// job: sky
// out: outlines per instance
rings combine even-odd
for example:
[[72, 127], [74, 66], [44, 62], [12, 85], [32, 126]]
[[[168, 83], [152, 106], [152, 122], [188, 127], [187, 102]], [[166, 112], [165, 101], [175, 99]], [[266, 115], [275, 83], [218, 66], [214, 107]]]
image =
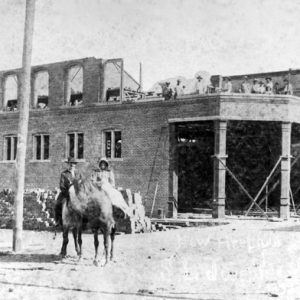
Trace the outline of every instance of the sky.
[[[139, 62], [143, 67], [143, 84], [145, 89], [149, 89], [157, 81], [172, 77], [182, 76], [192, 79], [197, 71], [204, 70], [213, 75], [230, 75], [296, 69], [300, 68], [300, 0], [131, 0], [36, 0], [35, 24], [33, 45], [32, 64], [36, 65], [93, 56], [97, 58], [124, 58], [124, 67], [135, 79], [139, 78]], [[0, 0], [0, 69], [3, 70], [21, 67], [25, 8], [25, 0]]]

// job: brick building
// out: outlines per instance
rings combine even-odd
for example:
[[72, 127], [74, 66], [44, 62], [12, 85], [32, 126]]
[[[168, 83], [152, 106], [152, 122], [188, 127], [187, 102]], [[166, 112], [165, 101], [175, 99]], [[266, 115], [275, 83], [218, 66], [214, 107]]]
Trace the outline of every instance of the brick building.
[[[141, 192], [148, 213], [153, 209], [155, 216], [159, 210], [170, 216], [176, 216], [177, 211], [191, 211], [200, 207], [212, 207], [214, 217], [222, 217], [225, 212], [225, 168], [227, 154], [229, 163], [236, 147], [226, 147], [238, 122], [251, 122], [269, 130], [276, 128], [276, 136], [279, 142], [274, 145], [274, 157], [268, 162], [271, 167], [278, 157], [282, 154], [281, 173], [281, 186], [279, 203], [281, 216], [287, 217], [289, 208], [290, 144], [300, 143], [297, 126], [300, 119], [300, 102], [298, 97], [285, 95], [249, 95], [237, 94], [185, 95], [175, 100], [165, 101], [161, 98], [150, 97], [135, 101], [125, 101], [125, 96], [122, 90], [137, 90], [139, 85], [123, 68], [122, 59], [108, 60], [87, 58], [83, 59], [32, 67], [32, 87], [26, 167], [26, 188], [57, 188], [60, 173], [65, 166], [64, 162], [67, 156], [73, 156], [79, 161], [78, 168], [88, 177], [99, 158], [104, 155], [108, 157], [115, 171], [117, 186]], [[2, 177], [0, 188], [13, 188], [15, 173], [15, 164], [18, 118], [18, 78], [20, 69], [0, 72], [1, 87], [0, 100], [0, 170]], [[300, 74], [300, 70], [290, 73], [291, 79], [297, 90]], [[260, 140], [270, 145], [274, 140], [273, 136], [261, 135]], [[213, 76], [213, 84], [219, 85], [219, 76]], [[237, 86], [241, 77], [236, 76], [233, 80]], [[282, 72], [279, 76], [286, 76], [289, 72]], [[221, 161], [214, 159], [212, 155], [217, 155]]]

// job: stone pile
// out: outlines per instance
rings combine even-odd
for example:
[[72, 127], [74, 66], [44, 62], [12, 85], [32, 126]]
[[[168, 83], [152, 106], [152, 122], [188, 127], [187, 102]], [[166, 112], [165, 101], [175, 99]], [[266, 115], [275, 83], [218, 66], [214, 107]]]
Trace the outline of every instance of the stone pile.
[[151, 231], [151, 222], [149, 218], [145, 214], [145, 210], [140, 193], [132, 193], [130, 189], [120, 190], [120, 191], [124, 199], [129, 206], [130, 216], [125, 217], [118, 210], [114, 209], [114, 216], [116, 221], [117, 227], [117, 232], [134, 233], [142, 233]]
[[[23, 228], [29, 230], [52, 230], [54, 223], [54, 215], [53, 210], [55, 198], [57, 194], [57, 191], [48, 191], [40, 189], [33, 189], [24, 191], [24, 200], [23, 223]], [[0, 228], [4, 228], [11, 229], [13, 226], [13, 221], [14, 209], [13, 205], [14, 199], [14, 193], [11, 191], [5, 190], [0, 193]]]

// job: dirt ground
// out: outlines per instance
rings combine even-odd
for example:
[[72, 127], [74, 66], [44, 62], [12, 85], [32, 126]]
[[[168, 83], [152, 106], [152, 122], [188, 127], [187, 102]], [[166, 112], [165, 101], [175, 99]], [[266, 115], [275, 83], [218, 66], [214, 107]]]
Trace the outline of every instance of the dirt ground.
[[92, 234], [83, 235], [83, 258], [78, 262], [75, 253], [71, 234], [68, 250], [69, 257], [61, 261], [58, 255], [62, 240], [61, 233], [53, 240], [53, 233], [43, 232], [24, 231], [24, 244], [22, 254], [11, 254], [12, 230], [0, 230], [0, 299], [124, 299], [269, 299], [274, 298], [287, 300], [292, 299], [300, 299], [300, 224], [299, 219], [293, 219], [287, 222], [229, 220], [230, 224], [212, 227], [186, 228], [153, 233], [130, 235], [120, 235], [116, 237], [115, 248], [116, 261], [104, 267], [95, 267], [92, 263], [94, 251]]

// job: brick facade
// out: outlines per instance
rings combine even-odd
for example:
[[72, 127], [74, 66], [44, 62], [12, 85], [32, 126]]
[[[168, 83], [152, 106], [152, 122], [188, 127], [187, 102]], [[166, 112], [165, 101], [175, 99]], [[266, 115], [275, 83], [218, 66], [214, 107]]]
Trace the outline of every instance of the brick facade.
[[[58, 186], [60, 172], [67, 166], [63, 163], [66, 158], [66, 134], [74, 132], [84, 132], [84, 158], [78, 164], [79, 170], [86, 176], [90, 175], [98, 160], [104, 153], [103, 130], [120, 130], [122, 134], [122, 158], [111, 159], [112, 166], [115, 171], [116, 183], [118, 187], [129, 188], [133, 191], [140, 191], [145, 202], [146, 212], [150, 213], [155, 190], [157, 185], [157, 194], [154, 209], [154, 216], [160, 208], [168, 212], [168, 201], [176, 195], [172, 173], [174, 169], [174, 161], [172, 156], [173, 138], [172, 134], [173, 129], [172, 124], [179, 122], [193, 120], [241, 119], [285, 121], [297, 122], [300, 118], [300, 106], [296, 97], [286, 96], [245, 95], [237, 96], [224, 95], [184, 96], [180, 99], [167, 101], [157, 98], [150, 101], [143, 100], [132, 103], [106, 103], [101, 96], [103, 87], [109, 84], [118, 85], [120, 73], [109, 66], [104, 73], [104, 61], [100, 59], [88, 58], [79, 60], [32, 67], [32, 73], [41, 70], [47, 70], [49, 74], [49, 108], [44, 110], [31, 108], [30, 113], [26, 168], [26, 188], [43, 188], [52, 189]], [[0, 170], [2, 177], [0, 188], [13, 188], [15, 173], [15, 163], [10, 161], [5, 161], [4, 148], [5, 136], [17, 134], [18, 111], [0, 111]], [[83, 68], [83, 106], [66, 106], [64, 82], [68, 68], [79, 63]], [[46, 161], [38, 161], [33, 159], [33, 134], [50, 134], [50, 158]], [[19, 74], [20, 70], [13, 70], [0, 72], [1, 87], [0, 100], [1, 106], [3, 102], [3, 79], [8, 74], [14, 73]], [[134, 89], [138, 89], [138, 83], [132, 79], [130, 75], [124, 72], [124, 85]], [[245, 105], [253, 109], [245, 110]]]

